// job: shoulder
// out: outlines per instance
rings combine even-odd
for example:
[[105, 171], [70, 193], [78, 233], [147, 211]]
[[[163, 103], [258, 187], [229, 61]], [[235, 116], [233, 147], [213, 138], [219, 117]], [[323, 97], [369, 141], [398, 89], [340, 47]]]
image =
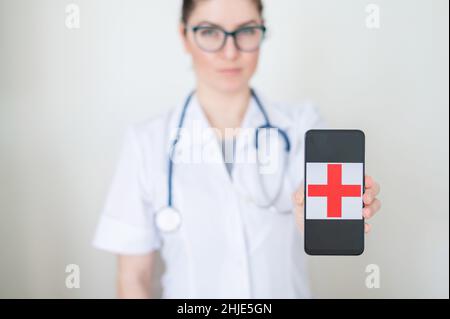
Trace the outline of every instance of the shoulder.
[[174, 112], [174, 108], [169, 109], [169, 110], [159, 114], [153, 117], [148, 118], [138, 122], [132, 123], [129, 128], [131, 130], [139, 137], [143, 137], [159, 133], [160, 136], [162, 132], [166, 131], [168, 127]]
[[296, 154], [302, 151], [302, 146], [306, 132], [312, 129], [323, 129], [327, 127], [327, 124], [321, 115], [318, 107], [310, 100], [306, 100], [294, 102], [272, 101], [266, 99], [269, 110], [269, 117], [271, 118], [272, 124], [285, 130], [290, 139], [291, 144], [293, 148], [293, 154]]
[[269, 107], [269, 114], [283, 122], [288, 124], [285, 126], [293, 129], [303, 131], [315, 128], [324, 128], [326, 124], [316, 104], [311, 100], [303, 100], [290, 102], [275, 100], [265, 97], [263, 97], [264, 103]]
[[281, 112], [294, 121], [303, 123], [313, 122], [322, 117], [321, 116], [319, 109], [312, 101], [308, 100], [293, 102], [273, 102], [273, 107]]
[[154, 189], [153, 180], [157, 179], [158, 173], [164, 170], [166, 162], [167, 153], [169, 149], [170, 127], [170, 123], [176, 109], [172, 108], [157, 115], [140, 121], [129, 124], [124, 130], [123, 139], [122, 155], [126, 160], [130, 167], [136, 167], [147, 194], [152, 194]]
[[169, 136], [174, 117], [178, 108], [177, 107], [173, 107], [155, 116], [130, 124], [126, 129], [127, 135], [131, 137], [136, 140], [137, 144], [141, 147], [147, 146], [153, 148], [156, 146], [163, 145]]

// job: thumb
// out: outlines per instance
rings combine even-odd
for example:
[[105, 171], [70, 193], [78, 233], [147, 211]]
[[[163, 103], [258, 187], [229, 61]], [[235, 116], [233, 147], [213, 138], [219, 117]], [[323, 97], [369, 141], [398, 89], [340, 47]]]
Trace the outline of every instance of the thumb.
[[296, 206], [302, 206], [304, 203], [304, 188], [302, 185], [293, 195], [293, 201]]
[[304, 230], [304, 192], [303, 187], [300, 187], [293, 195], [294, 206], [294, 210], [296, 223], [299, 229], [303, 234]]

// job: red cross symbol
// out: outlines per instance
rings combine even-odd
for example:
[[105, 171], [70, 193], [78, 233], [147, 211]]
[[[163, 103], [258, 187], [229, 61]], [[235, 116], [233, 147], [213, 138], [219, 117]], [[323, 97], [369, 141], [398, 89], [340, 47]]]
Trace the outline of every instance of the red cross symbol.
[[308, 185], [308, 197], [327, 197], [327, 218], [342, 218], [342, 197], [361, 197], [361, 185], [342, 185], [342, 164], [327, 164], [327, 185]]

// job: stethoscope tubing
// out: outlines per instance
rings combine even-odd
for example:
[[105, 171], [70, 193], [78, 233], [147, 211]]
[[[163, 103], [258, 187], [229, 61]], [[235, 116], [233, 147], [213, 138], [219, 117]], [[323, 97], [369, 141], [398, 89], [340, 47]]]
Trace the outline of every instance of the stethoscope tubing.
[[[194, 90], [187, 98], [184, 104], [180, 117], [178, 124], [176, 136], [175, 137], [171, 144], [171, 147], [169, 152], [168, 167], [168, 171], [167, 192], [168, 190], [167, 207], [169, 208], [173, 208], [173, 186], [174, 164], [173, 158], [176, 151], [176, 147], [180, 140], [181, 136], [181, 131], [184, 126], [185, 121], [187, 112], [190, 104], [195, 93]], [[285, 143], [285, 151], [289, 154], [291, 150], [291, 144], [287, 133], [283, 130], [271, 124], [269, 117], [261, 101], [255, 91], [251, 88], [251, 94], [264, 118], [265, 124], [257, 128], [255, 134], [255, 146], [258, 151], [259, 147], [259, 134], [262, 129], [276, 129], [281, 136]], [[278, 198], [281, 192], [281, 188], [274, 199]], [[268, 193], [264, 190], [265, 196]], [[269, 207], [272, 205], [263, 205]]]

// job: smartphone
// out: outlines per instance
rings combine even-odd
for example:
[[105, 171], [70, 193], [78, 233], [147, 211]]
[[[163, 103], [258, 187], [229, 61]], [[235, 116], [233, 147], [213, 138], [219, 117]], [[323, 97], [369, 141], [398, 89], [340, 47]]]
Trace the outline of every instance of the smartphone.
[[305, 232], [305, 252], [310, 255], [361, 255], [364, 251], [364, 230], [363, 203], [365, 167], [365, 134], [359, 130], [309, 130], [305, 136], [305, 200], [304, 204]]

